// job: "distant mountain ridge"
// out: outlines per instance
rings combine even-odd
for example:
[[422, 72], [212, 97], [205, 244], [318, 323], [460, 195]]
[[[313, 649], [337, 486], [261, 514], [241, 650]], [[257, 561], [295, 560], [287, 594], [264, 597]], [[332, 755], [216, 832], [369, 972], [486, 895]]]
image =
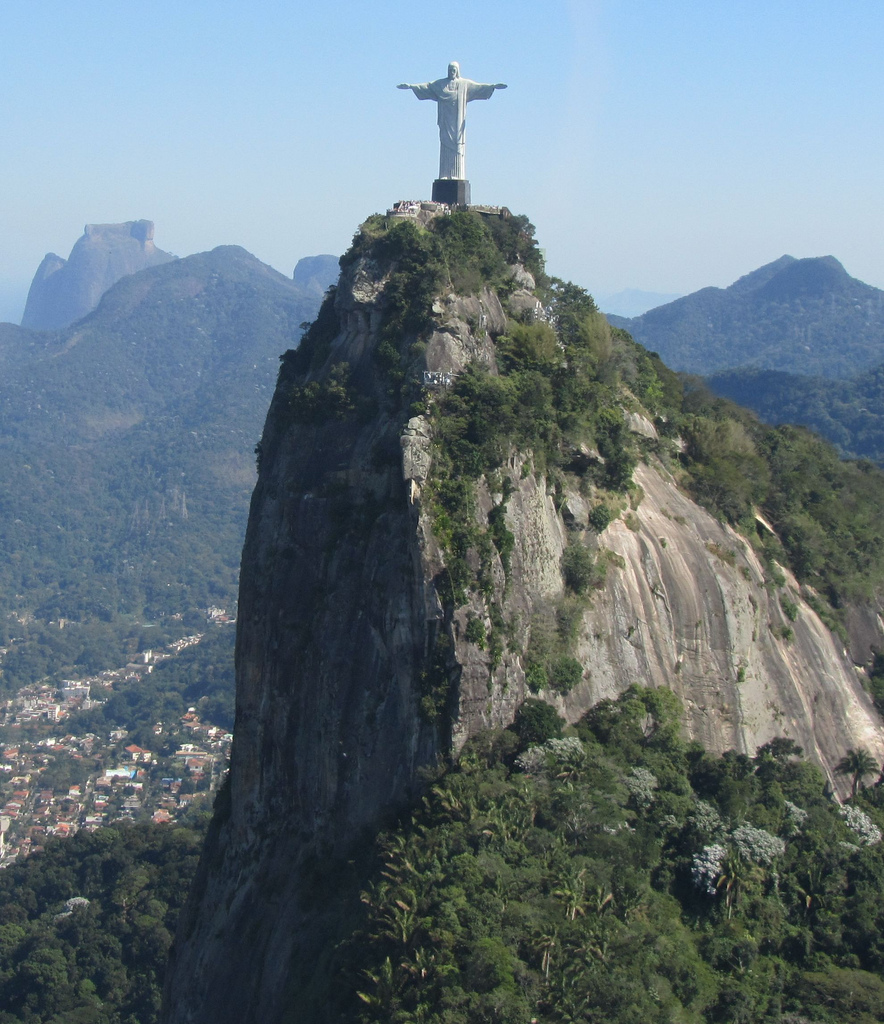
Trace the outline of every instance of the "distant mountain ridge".
[[83, 235], [75, 244], [67, 261], [54, 253], [48, 253], [41, 263], [31, 284], [21, 326], [36, 330], [61, 329], [80, 319], [96, 308], [103, 294], [122, 277], [177, 259], [174, 255], [157, 248], [154, 243], [154, 223], [148, 220], [139, 220], [116, 224], [86, 224]]
[[705, 375], [745, 366], [828, 377], [847, 377], [884, 362], [884, 292], [851, 277], [833, 256], [799, 259], [786, 255], [744, 276], [726, 289], [708, 287], [634, 318], [608, 316], [611, 324], [628, 330], [637, 341], [657, 353], [673, 369]]
[[[0, 544], [6, 556], [0, 563], [0, 636], [25, 636], [26, 643], [11, 650], [1, 665], [6, 686], [69, 664], [89, 665], [104, 655], [81, 656], [73, 639], [101, 628], [106, 657], [113, 658], [112, 641], [135, 621], [157, 621], [174, 613], [193, 615], [208, 605], [234, 606], [240, 551], [255, 471], [255, 449], [277, 373], [279, 355], [299, 341], [302, 323], [314, 318], [319, 304], [313, 287], [305, 289], [237, 246], [226, 246], [127, 275], [108, 290], [92, 313], [64, 330], [47, 334], [0, 324]], [[46, 658], [48, 622], [64, 619], [69, 624], [60, 636], [72, 649]]]

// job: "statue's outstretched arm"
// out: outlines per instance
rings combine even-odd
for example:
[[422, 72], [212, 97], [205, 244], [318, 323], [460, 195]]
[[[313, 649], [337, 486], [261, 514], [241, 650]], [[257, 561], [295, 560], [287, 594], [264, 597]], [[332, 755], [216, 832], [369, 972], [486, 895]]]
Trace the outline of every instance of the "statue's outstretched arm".
[[398, 89], [411, 90], [418, 99], [422, 100], [433, 99], [437, 99], [431, 88], [431, 83], [422, 83], [416, 84], [402, 83], [397, 86]]
[[467, 101], [480, 100], [486, 100], [491, 97], [496, 90], [508, 88], [506, 84], [502, 83], [493, 84], [489, 83], [479, 83], [468, 80], [467, 87]]

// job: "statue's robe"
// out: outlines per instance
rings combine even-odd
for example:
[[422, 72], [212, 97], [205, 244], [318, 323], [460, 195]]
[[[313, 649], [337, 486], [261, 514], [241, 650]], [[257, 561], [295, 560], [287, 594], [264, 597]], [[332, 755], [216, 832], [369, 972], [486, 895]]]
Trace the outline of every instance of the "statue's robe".
[[497, 86], [493, 84], [481, 84], [461, 77], [453, 78], [446, 77], [432, 82], [408, 86], [420, 100], [435, 100], [437, 104], [437, 120], [440, 136], [440, 158], [439, 179], [465, 179], [465, 148], [466, 106], [469, 101], [489, 99]]

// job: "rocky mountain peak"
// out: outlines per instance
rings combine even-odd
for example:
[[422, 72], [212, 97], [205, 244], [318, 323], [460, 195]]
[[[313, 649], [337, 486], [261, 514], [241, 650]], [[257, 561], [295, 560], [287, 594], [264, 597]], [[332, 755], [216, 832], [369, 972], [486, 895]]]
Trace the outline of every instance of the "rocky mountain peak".
[[339, 259], [335, 256], [325, 254], [301, 258], [295, 267], [293, 277], [295, 284], [301, 287], [305, 294], [311, 294], [320, 300], [328, 288], [337, 282], [339, 271]]
[[66, 327], [95, 309], [104, 293], [121, 278], [147, 268], [171, 261], [176, 257], [157, 248], [154, 243], [154, 222], [147, 220], [138, 220], [117, 224], [87, 224], [81, 237], [75, 244], [67, 261], [51, 252], [42, 261], [30, 288], [22, 321], [23, 327], [39, 330], [52, 330]]
[[[428, 773], [482, 730], [508, 727], [525, 698], [536, 693], [570, 722], [635, 683], [672, 688], [686, 707], [686, 734], [714, 750], [752, 751], [775, 736], [787, 735], [808, 750], [830, 776], [847, 745], [884, 755], [884, 731], [844, 646], [822, 621], [811, 597], [787, 571], [773, 573], [744, 535], [704, 510], [679, 487], [674, 469], [686, 444], [653, 409], [675, 377], [629, 339], [612, 333], [587, 294], [561, 282], [543, 282], [541, 261], [513, 270], [531, 251], [527, 222], [459, 213], [424, 227], [372, 217], [341, 262], [342, 276], [297, 350], [285, 354], [260, 447], [260, 467], [243, 555], [237, 652], [237, 716], [229, 792], [220, 802], [189, 912], [183, 919], [166, 989], [166, 1022], [281, 1022], [309, 983], [325, 922], [306, 880], [335, 859], [356, 856], [361, 840], [420, 793]], [[748, 458], [748, 435], [734, 424], [716, 435]]]

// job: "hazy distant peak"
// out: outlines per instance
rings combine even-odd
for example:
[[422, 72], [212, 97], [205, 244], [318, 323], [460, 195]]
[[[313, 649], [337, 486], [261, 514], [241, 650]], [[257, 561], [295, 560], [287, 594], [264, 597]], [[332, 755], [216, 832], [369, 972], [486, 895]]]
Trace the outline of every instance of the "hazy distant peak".
[[795, 258], [789, 255], [784, 256], [741, 277], [726, 289], [731, 292], [744, 293], [757, 290], [762, 287], [772, 278], [789, 265], [796, 262]]
[[305, 257], [299, 260], [294, 270], [293, 281], [307, 294], [311, 294], [321, 298], [328, 288], [337, 282], [340, 273], [339, 258], [333, 255], [323, 254], [314, 256]]
[[849, 277], [845, 269], [838, 259], [831, 255], [819, 257], [807, 262], [814, 262], [828, 267], [839, 272], [839, 273]]
[[45, 281], [53, 274], [60, 270], [67, 264], [67, 260], [54, 253], [50, 252], [42, 260], [34, 277], [34, 281], [40, 280]]
[[126, 222], [115, 224], [86, 224], [84, 228], [84, 235], [76, 244], [78, 245], [85, 240], [106, 240], [110, 242], [116, 239], [130, 237], [146, 245], [153, 245], [154, 230], [155, 226], [151, 220], [142, 220]]
[[849, 376], [881, 362], [884, 349], [884, 292], [851, 277], [840, 262], [831, 255], [798, 259], [786, 255], [744, 276], [726, 289], [705, 288], [633, 319], [610, 317], [611, 324], [627, 329], [637, 341], [659, 354], [675, 370], [707, 374], [740, 366], [754, 365], [766, 369], [834, 377]]
[[107, 290], [89, 320], [89, 324], [109, 323], [131, 315], [138, 306], [147, 301], [188, 300], [207, 290], [241, 287], [257, 296], [264, 287], [272, 288], [277, 294], [300, 298], [299, 291], [290, 278], [264, 263], [240, 245], [222, 245], [211, 250], [172, 260], [122, 278]]
[[831, 256], [795, 260], [775, 275], [758, 290], [758, 296], [768, 300], [787, 301], [807, 295], [817, 296], [844, 291], [853, 284], [860, 284], [853, 280], [838, 260]]
[[31, 285], [21, 326], [41, 330], [63, 328], [94, 310], [105, 291], [121, 278], [152, 266], [172, 261], [176, 257], [157, 248], [153, 241], [155, 224], [147, 219], [114, 224], [86, 224], [83, 234], [74, 245], [69, 258], [65, 260], [53, 253], [48, 254], [41, 263]]

